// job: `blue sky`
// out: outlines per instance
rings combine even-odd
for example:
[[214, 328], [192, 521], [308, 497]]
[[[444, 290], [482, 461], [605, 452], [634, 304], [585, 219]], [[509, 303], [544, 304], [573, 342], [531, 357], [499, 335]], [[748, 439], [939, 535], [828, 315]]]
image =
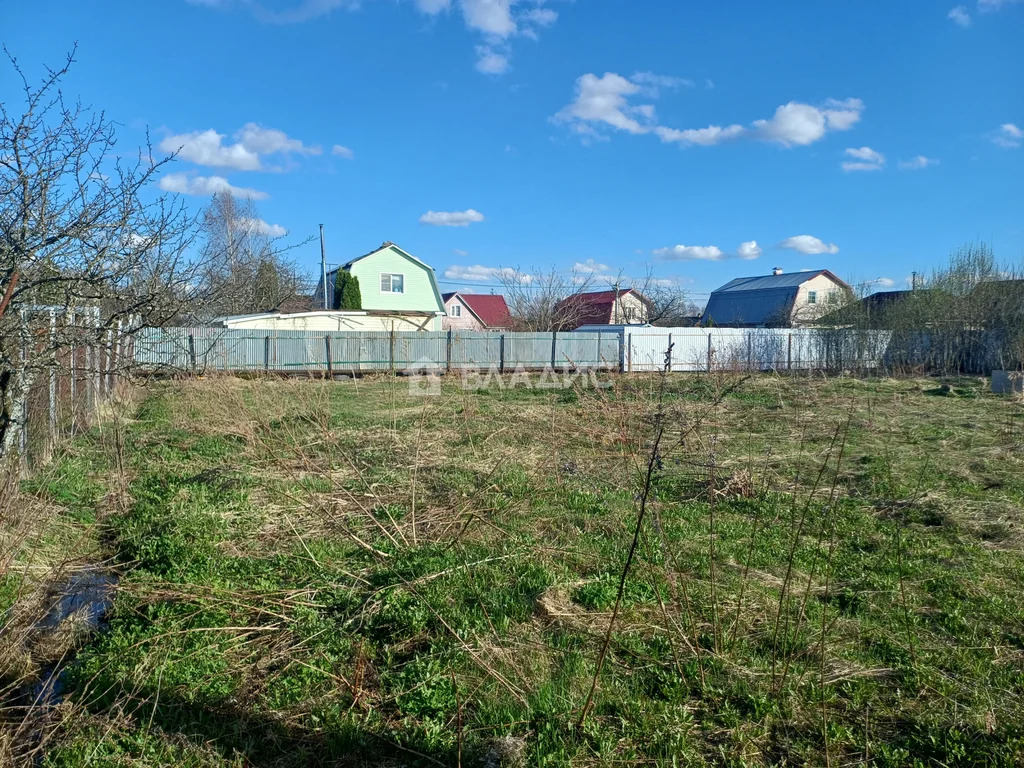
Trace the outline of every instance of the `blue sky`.
[[[142, 1], [5, 3], [0, 38], [31, 74], [78, 43], [78, 61], [65, 87], [121, 124], [119, 149], [128, 152], [143, 140], [146, 126], [158, 147], [183, 150], [160, 184], [200, 208], [224, 185], [251, 191], [266, 226], [300, 241], [325, 225], [329, 261], [342, 262], [390, 239], [434, 266], [445, 289], [494, 286], [496, 268], [582, 270], [678, 280], [700, 302], [706, 292], [736, 276], [825, 267], [856, 283], [901, 287], [912, 270], [928, 271], [964, 242], [984, 240], [1006, 261], [1024, 257], [1024, 2], [996, 0], [957, 2], [657, 2], [650, 0], [152, 0]], [[318, 267], [319, 246], [312, 242], [294, 255], [314, 273]], [[5, 103], [17, 96], [7, 75], [0, 84]]]

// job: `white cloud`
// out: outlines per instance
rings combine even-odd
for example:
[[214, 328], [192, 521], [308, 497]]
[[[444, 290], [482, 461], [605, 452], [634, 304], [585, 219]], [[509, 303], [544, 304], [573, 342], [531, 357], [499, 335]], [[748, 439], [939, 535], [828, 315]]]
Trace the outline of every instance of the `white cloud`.
[[[545, 6], [545, 0], [456, 0], [466, 27], [480, 35], [482, 44], [489, 46], [517, 37], [538, 38], [538, 30], [551, 26], [558, 20], [558, 12]], [[363, 0], [185, 0], [190, 4], [224, 11], [234, 9], [245, 10], [261, 22], [273, 24], [295, 24], [311, 21], [340, 9], [359, 11], [363, 5]], [[479, 71], [491, 74], [499, 74], [508, 70], [510, 57], [509, 51], [495, 51], [491, 56], [478, 56], [476, 67]], [[455, 3], [451, 0], [413, 0], [412, 5], [419, 13], [429, 17], [437, 17], [449, 11]]]
[[854, 158], [854, 161], [844, 161], [841, 165], [842, 169], [847, 172], [856, 171], [875, 171], [880, 170], [884, 167], [885, 161], [884, 155], [866, 146], [858, 148], [848, 148], [843, 152], [846, 156]]
[[647, 93], [651, 96], [656, 98], [659, 95], [660, 89], [665, 89], [692, 88], [696, 84], [690, 79], [666, 75], [659, 75], [652, 72], [636, 72], [629, 79], [633, 82], [644, 87]]
[[984, 13], [998, 11], [1004, 6], [1013, 4], [1021, 0], [978, 0], [978, 11]]
[[827, 244], [819, 238], [809, 235], [798, 235], [783, 240], [779, 245], [780, 248], [790, 249], [806, 255], [811, 255], [827, 253], [830, 254], [835, 254], [839, 252], [839, 248], [836, 244], [832, 243]]
[[263, 3], [252, 0], [242, 0], [237, 4], [250, 7], [256, 18], [262, 22], [276, 24], [291, 24], [302, 23], [326, 15], [339, 8], [354, 10], [359, 8], [359, 0], [300, 0], [290, 7], [279, 10], [275, 8], [269, 8]]
[[225, 178], [218, 176], [205, 177], [201, 176], [190, 177], [185, 173], [172, 173], [161, 178], [158, 185], [161, 190], [178, 193], [197, 196], [209, 196], [227, 192], [237, 197], [247, 197], [253, 199], [264, 199], [268, 197], [267, 193], [258, 190], [233, 186]]
[[1019, 148], [1024, 140], [1024, 130], [1012, 123], [1002, 124], [992, 139], [993, 143], [1005, 148]]
[[471, 265], [467, 266], [453, 265], [444, 270], [443, 277], [449, 280], [468, 281], [492, 281], [511, 278], [517, 278], [527, 283], [531, 281], [531, 276], [527, 274], [522, 274], [511, 268], [488, 267], [481, 265]]
[[907, 161], [899, 161], [899, 168], [903, 170], [919, 170], [930, 166], [939, 164], [940, 160], [919, 155]]
[[593, 135], [594, 131], [590, 123], [604, 124], [630, 133], [639, 134], [648, 132], [650, 127], [639, 122], [635, 116], [644, 116], [644, 110], [628, 104], [627, 97], [641, 91], [640, 86], [615, 73], [606, 73], [601, 78], [589, 72], [577, 79], [576, 86], [576, 99], [553, 116], [555, 121], [567, 123], [579, 133]]
[[258, 153], [239, 143], [226, 146], [223, 143], [224, 135], [211, 129], [207, 130], [168, 136], [160, 142], [159, 149], [164, 152], [172, 153], [176, 152], [179, 159], [210, 167], [225, 167], [246, 171], [260, 170], [262, 166]]
[[709, 79], [705, 79], [705, 89], [706, 89], [710, 90], [715, 88], [715, 84], [713, 80]]
[[714, 245], [704, 246], [675, 245], [670, 247], [660, 248], [653, 250], [654, 255], [669, 260], [705, 260], [716, 261], [722, 259], [725, 255], [721, 249]]
[[243, 126], [235, 135], [236, 140], [246, 149], [252, 152], [260, 154], [288, 154], [293, 153], [307, 155], [319, 155], [322, 151], [319, 146], [307, 146], [302, 141], [288, 137], [282, 130], [265, 128], [258, 124], [251, 122]]
[[698, 246], [677, 245], [669, 247], [655, 249], [651, 252], [657, 257], [668, 260], [685, 261], [699, 260], [718, 261], [728, 258], [738, 258], [746, 260], [757, 259], [763, 252], [756, 240], [742, 242], [735, 252], [724, 252], [716, 245]]
[[803, 146], [819, 140], [828, 132], [850, 130], [859, 120], [865, 106], [860, 99], [828, 100], [820, 107], [793, 101], [779, 106], [771, 119], [756, 120], [747, 127], [737, 123], [726, 125], [712, 125], [702, 128], [679, 129], [658, 124], [653, 105], [632, 103], [637, 96], [658, 97], [661, 88], [692, 86], [692, 80], [639, 71], [629, 79], [610, 71], [599, 77], [589, 72], [577, 79], [575, 99], [551, 118], [556, 122], [565, 123], [586, 141], [608, 137], [598, 129], [608, 127], [634, 134], [655, 133], [663, 142], [687, 145], [712, 146], [744, 135], [778, 142], [786, 146]]
[[683, 144], [694, 144], [702, 146], [711, 146], [733, 138], [741, 136], [744, 132], [742, 125], [734, 124], [725, 127], [714, 125], [699, 129], [691, 129], [681, 130], [659, 126], [654, 130], [664, 143], [676, 142]]
[[418, 11], [427, 15], [435, 15], [447, 10], [450, 8], [451, 0], [414, 0]]
[[318, 155], [322, 150], [317, 146], [307, 146], [300, 140], [291, 138], [279, 130], [265, 128], [255, 123], [249, 122], [233, 135], [237, 143], [224, 144], [225, 135], [212, 129], [168, 136], [159, 143], [160, 151], [172, 153], [176, 152], [179, 159], [210, 167], [223, 167], [246, 171], [264, 170], [261, 155], [287, 155], [291, 154]]
[[516, 32], [517, 27], [511, 13], [512, 0], [461, 0], [461, 8], [466, 25], [471, 29], [499, 38], [507, 38]]
[[503, 74], [509, 69], [510, 63], [508, 56], [495, 50], [491, 46], [485, 45], [476, 46], [477, 61], [475, 67], [479, 72], [487, 74]]
[[891, 287], [895, 285], [895, 281], [893, 279], [886, 277], [880, 277], [875, 280], [876, 284], [882, 287], [887, 288]]
[[458, 256], [463, 257], [469, 256], [469, 252], [461, 249], [453, 249], [453, 253]]
[[966, 28], [971, 26], [972, 22], [971, 18], [964, 5], [958, 5], [950, 10], [947, 15], [947, 18], [951, 20], [962, 28]]
[[598, 262], [591, 258], [587, 258], [584, 262], [575, 262], [572, 269], [575, 272], [579, 272], [593, 274], [605, 273], [609, 271], [609, 266]]
[[742, 259], [748, 260], [752, 260], [757, 258], [761, 255], [762, 251], [755, 240], [745, 242], [741, 243], [737, 251], [737, 256]]
[[884, 164], [885, 160], [884, 155], [866, 146], [858, 148], [846, 148], [845, 154], [854, 158], [868, 162], [880, 164]]
[[349, 148], [338, 144], [334, 144], [331, 151], [332, 155], [341, 157], [346, 159], [350, 159], [354, 157], [354, 152]]
[[772, 118], [765, 120], [757, 120], [752, 124], [754, 130], [761, 138], [778, 142], [786, 146], [802, 146], [810, 144], [822, 138], [828, 130], [849, 130], [859, 119], [864, 106], [860, 99], [847, 99], [842, 101], [830, 99], [823, 108], [797, 102], [790, 102], [777, 108]]
[[270, 224], [259, 218], [247, 218], [243, 217], [235, 220], [237, 224], [257, 234], [264, 235], [271, 237], [281, 237], [286, 235], [287, 231], [283, 226], [276, 224]]
[[436, 226], [454, 226], [463, 227], [473, 223], [483, 222], [485, 218], [483, 214], [473, 209], [468, 209], [464, 211], [446, 212], [437, 212], [430, 210], [423, 214], [419, 219], [420, 223]]
[[546, 8], [535, 8], [523, 14], [522, 18], [527, 23], [543, 27], [549, 26], [557, 20], [558, 16], [557, 12]]

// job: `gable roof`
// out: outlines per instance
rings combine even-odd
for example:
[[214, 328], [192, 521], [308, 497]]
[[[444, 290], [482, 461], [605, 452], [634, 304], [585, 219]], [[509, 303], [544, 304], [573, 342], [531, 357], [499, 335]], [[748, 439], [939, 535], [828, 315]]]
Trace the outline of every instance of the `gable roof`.
[[356, 262], [376, 254], [383, 250], [390, 248], [398, 252], [405, 257], [422, 266], [428, 270], [433, 271], [432, 267], [390, 241], [386, 241], [377, 248], [367, 253], [352, 259], [340, 268], [347, 269]]
[[771, 290], [783, 288], [797, 288], [806, 282], [820, 275], [825, 274], [840, 285], [845, 286], [845, 282], [826, 269], [812, 271], [760, 276], [736, 278], [717, 289], [713, 293], [744, 291], [752, 291]]
[[783, 322], [787, 319], [801, 285], [821, 275], [826, 275], [844, 289], [849, 287], [845, 282], [826, 269], [812, 271], [761, 276], [736, 278], [712, 292], [702, 318], [702, 323], [712, 322], [721, 325], [763, 325]]
[[642, 302], [649, 305], [649, 300], [638, 291], [631, 288], [626, 289], [598, 291], [573, 294], [558, 302], [556, 306], [556, 313], [564, 316], [571, 313], [577, 316], [566, 318], [577, 325], [600, 324], [608, 324], [611, 319], [611, 313], [617, 297], [620, 300], [628, 294], [633, 294]]
[[477, 318], [485, 327], [507, 327], [511, 322], [510, 312], [503, 295], [497, 294], [471, 294], [458, 292], [443, 293], [442, 299], [446, 304], [450, 299], [457, 296], [460, 300]]
[[613, 303], [617, 297], [620, 298], [630, 293], [634, 294], [643, 301], [647, 299], [638, 291], [629, 287], [628, 289], [597, 291], [593, 292], [577, 293], [570, 296], [564, 299], [559, 303], [581, 303], [597, 305]]

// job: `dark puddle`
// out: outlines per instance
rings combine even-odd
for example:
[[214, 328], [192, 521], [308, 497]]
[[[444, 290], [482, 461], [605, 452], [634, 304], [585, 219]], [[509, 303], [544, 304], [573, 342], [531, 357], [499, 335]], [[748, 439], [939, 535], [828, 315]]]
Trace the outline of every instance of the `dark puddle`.
[[[53, 601], [46, 613], [35, 626], [35, 630], [41, 634], [61, 632], [66, 622], [74, 622], [73, 630], [80, 639], [76, 647], [90, 635], [103, 630], [106, 626], [106, 616], [112, 604], [117, 584], [117, 576], [109, 571], [92, 568], [75, 572], [53, 591]], [[64, 672], [74, 659], [74, 647], [56, 660], [43, 665], [38, 679], [25, 687], [22, 693], [23, 702], [33, 708], [54, 706], [62, 701], [64, 688], [62, 678]]]

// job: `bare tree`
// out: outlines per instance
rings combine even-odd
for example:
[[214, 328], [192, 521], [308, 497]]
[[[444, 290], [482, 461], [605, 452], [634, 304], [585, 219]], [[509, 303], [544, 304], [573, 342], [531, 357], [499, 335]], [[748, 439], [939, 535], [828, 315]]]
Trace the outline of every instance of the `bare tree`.
[[[115, 152], [115, 126], [100, 112], [64, 100], [59, 86], [73, 63], [74, 51], [60, 68], [47, 70], [41, 82], [33, 85], [8, 51], [10, 65], [23, 86], [24, 106], [16, 111], [8, 104], [0, 104], [0, 334], [0, 455], [12, 453], [22, 424], [24, 398], [38, 372], [56, 364], [58, 351], [72, 344], [97, 344], [109, 328], [163, 323], [179, 314], [183, 306], [195, 306], [204, 288], [196, 278], [198, 263], [189, 253], [196, 233], [195, 222], [178, 201], [151, 194], [150, 184], [169, 158], [154, 160], [148, 144], [132, 162]], [[93, 319], [87, 324], [77, 321], [83, 311]], [[48, 324], [47, 333], [37, 333], [39, 321]]]
[[280, 246], [281, 236], [274, 233], [259, 216], [254, 204], [250, 198], [236, 198], [228, 191], [215, 196], [203, 217], [202, 226], [205, 237], [203, 248], [203, 280], [212, 297], [208, 310], [211, 315], [234, 315], [273, 310], [286, 300], [308, 292], [312, 281], [301, 272], [297, 265], [286, 257], [286, 252], [297, 246]]
[[695, 324], [693, 318], [695, 309], [687, 294], [678, 281], [657, 277], [649, 268], [643, 277], [629, 282], [630, 287], [638, 293], [646, 308], [646, 322], [656, 326], [669, 327], [681, 327]]
[[554, 269], [547, 271], [524, 272], [516, 268], [501, 268], [498, 273], [510, 314], [513, 331], [552, 331], [576, 327], [586, 308], [581, 302], [574, 302], [573, 298], [588, 291], [593, 284], [593, 276], [574, 273], [567, 276]]

